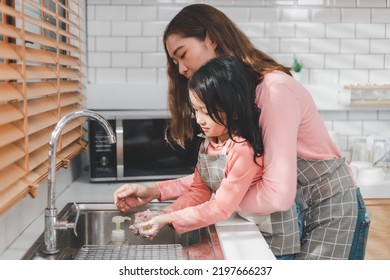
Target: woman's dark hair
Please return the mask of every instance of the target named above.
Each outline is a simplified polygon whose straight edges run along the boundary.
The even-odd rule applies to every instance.
[[[245,64],[239,59],[232,57],[224,56],[220,56],[211,60],[204,65],[193,74],[188,83],[188,90],[196,94],[205,105],[210,117],[216,122],[226,126],[229,137],[233,139],[234,134],[240,136],[246,139],[254,149],[254,160],[264,152],[261,132],[259,125],[260,110],[255,102],[255,89],[257,85],[258,77],[258,73],[254,71]],[[225,121],[221,115],[222,111],[224,113]]]
[[[201,41],[205,40],[207,34],[217,46],[216,51],[218,55],[226,55],[235,57],[240,59],[255,71],[259,73],[259,78],[258,83],[260,83],[264,74],[276,70],[282,71],[290,75],[289,69],[276,62],[273,58],[253,46],[249,39],[223,12],[212,6],[204,4],[194,4],[185,7],[173,18],[166,28],[163,37],[167,59],[168,89],[168,104],[171,114],[171,118],[169,126],[169,133],[172,141],[176,142],[180,145],[184,146],[185,140],[193,138],[193,132],[191,122],[191,109],[188,104],[187,83],[187,78],[180,74],[175,64],[170,57],[165,44],[166,40],[170,35],[175,34],[185,38],[196,38]]]

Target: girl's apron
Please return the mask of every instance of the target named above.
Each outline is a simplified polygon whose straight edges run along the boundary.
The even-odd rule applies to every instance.
[[[222,150],[221,154],[206,154],[206,151],[209,144],[209,138],[205,138],[203,145],[201,145],[198,157],[199,168],[201,177],[204,183],[209,186],[210,189],[214,192],[219,188],[222,181],[225,177],[226,159],[226,152],[232,141],[231,139],[228,139],[224,146],[223,150]]]
[[[275,213],[265,216],[254,216],[248,213],[240,212],[239,213],[242,217],[251,221],[257,224],[259,228],[274,254],[278,256],[297,253],[300,251],[300,240],[296,205],[294,204],[288,211]],[[204,183],[208,185],[214,192],[219,188],[222,181],[225,177],[226,171],[226,152],[231,143],[231,139],[228,140],[220,154],[214,154],[210,155],[205,153],[209,144],[209,140],[207,137],[200,149],[198,159],[200,175]]]

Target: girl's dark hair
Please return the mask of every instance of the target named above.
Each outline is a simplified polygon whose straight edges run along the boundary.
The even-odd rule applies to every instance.
[[[249,39],[223,12],[212,6],[204,4],[194,4],[185,7],[173,18],[166,28],[163,37],[167,59],[168,89],[168,104],[171,114],[171,118],[169,126],[169,133],[172,141],[176,142],[180,145],[184,146],[185,140],[193,138],[193,132],[191,122],[191,109],[188,104],[187,83],[187,78],[180,74],[176,66],[170,57],[165,44],[166,40],[170,35],[175,34],[185,38],[195,38],[201,41],[205,40],[207,34],[217,46],[216,51],[218,55],[226,55],[235,57],[240,59],[255,71],[259,73],[259,77],[258,84],[262,79],[264,74],[276,70],[282,71],[291,75],[288,69],[254,46]]]
[[[264,151],[261,132],[259,125],[260,110],[255,102],[255,90],[259,75],[245,64],[239,59],[232,57],[224,56],[220,56],[211,60],[204,65],[193,74],[188,83],[188,89],[198,96],[205,105],[209,115],[215,122],[222,124],[226,126],[229,137],[233,139],[234,134],[240,136],[246,139],[254,149],[254,160],[256,163],[256,157],[262,155]],[[221,115],[222,111],[225,115],[225,121]]]

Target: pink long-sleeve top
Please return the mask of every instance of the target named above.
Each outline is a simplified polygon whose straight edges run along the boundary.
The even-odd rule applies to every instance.
[[[196,229],[225,220],[230,217],[233,212],[237,210],[242,199],[250,187],[256,185],[262,177],[262,157],[257,157],[257,165],[254,161],[253,156],[254,151],[250,145],[240,137],[233,137],[237,142],[232,141],[227,150],[225,177],[222,181],[220,186],[211,200],[212,190],[203,182],[197,165],[194,173],[193,180],[190,184],[186,193],[181,196],[171,205],[164,209],[167,212],[171,212],[172,218],[172,224],[177,232],[182,233]],[[208,154],[220,154],[226,142],[222,143],[216,143],[211,140],[206,152]]]
[[[291,206],[295,199],[297,184],[297,158],[303,158],[311,160],[322,160],[338,158],[342,156],[331,139],[309,92],[298,82],[292,77],[280,71],[274,71],[265,75],[263,80],[256,89],[256,102],[261,110],[259,124],[262,130],[264,147],[264,168],[262,178],[256,185],[251,187],[243,198],[239,206],[240,210],[265,215],[275,212],[288,210]],[[159,183],[161,195],[161,200],[173,199],[189,191],[189,183],[192,179],[192,175],[180,179]]]

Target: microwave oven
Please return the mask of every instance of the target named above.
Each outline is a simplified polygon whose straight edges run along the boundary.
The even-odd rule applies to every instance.
[[[111,125],[116,134],[117,140],[116,144],[109,144],[105,130],[95,120],[88,120],[89,162],[90,182],[129,181],[149,181],[169,179],[185,176],[194,172],[200,142],[200,138],[196,137],[187,143],[185,149],[178,146],[171,147],[165,139],[165,130],[167,122],[169,119],[169,113],[165,111],[128,111],[124,112],[112,111],[98,111]],[[196,132],[197,125],[194,121],[194,128]]]

